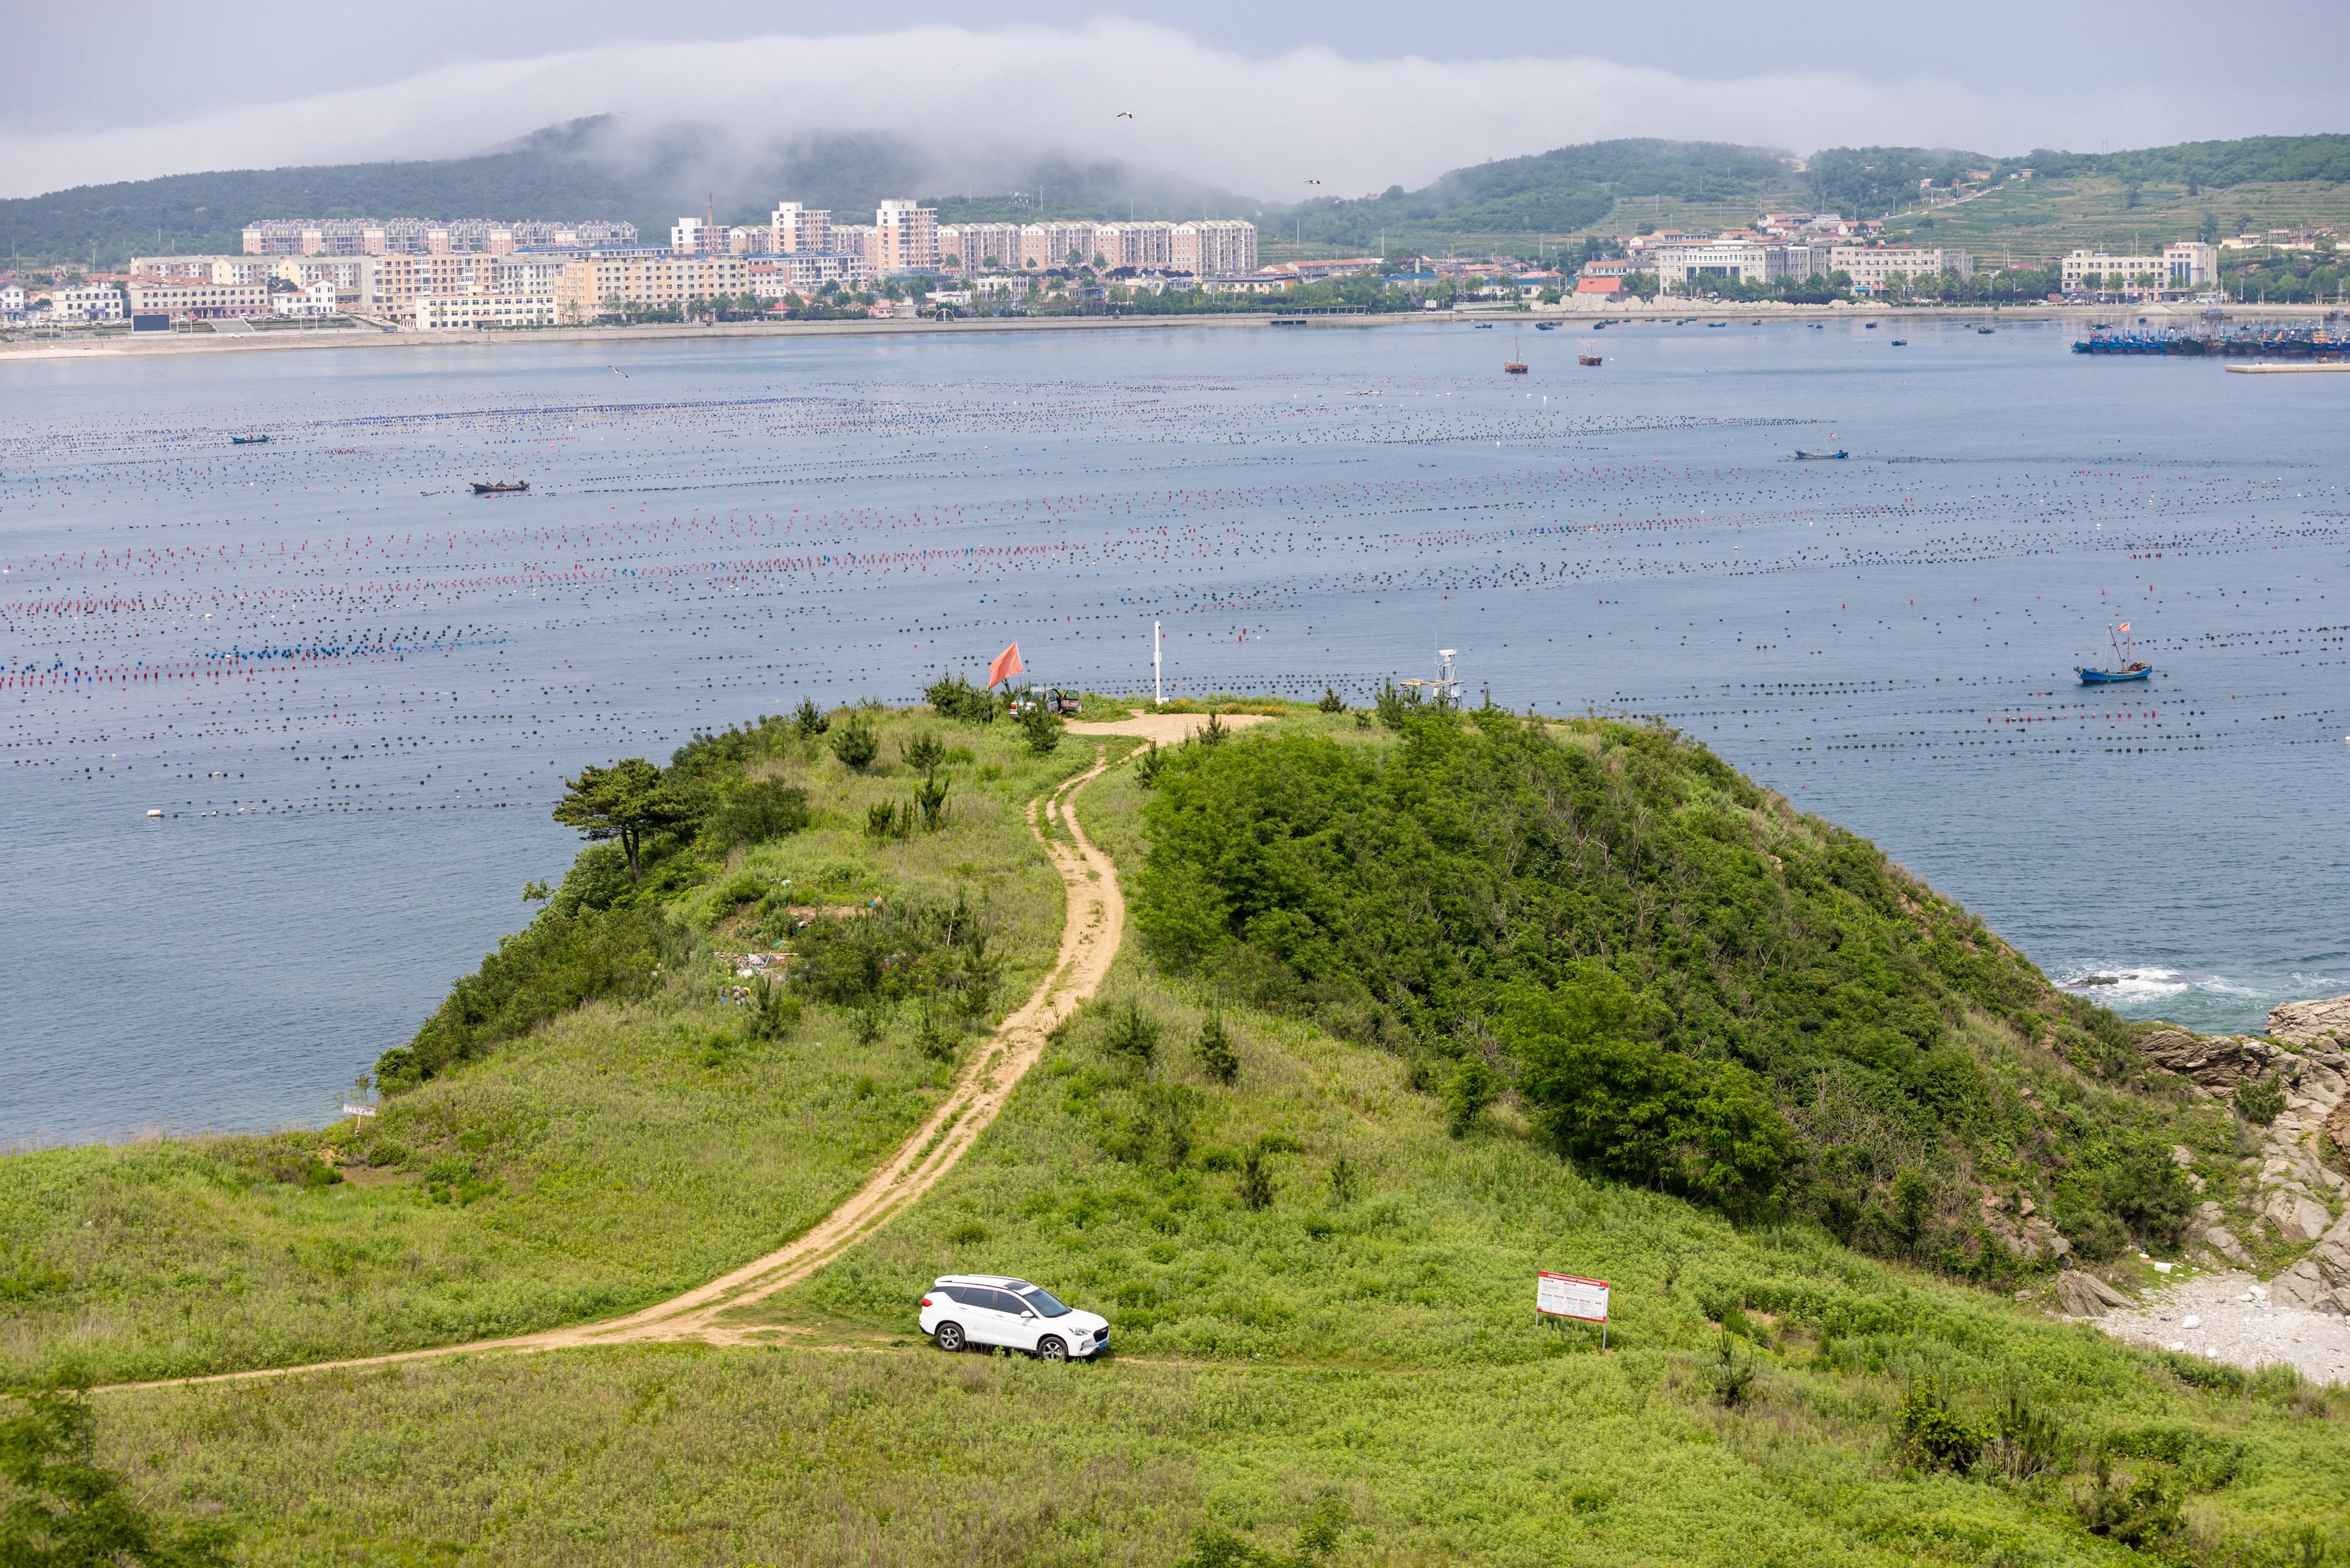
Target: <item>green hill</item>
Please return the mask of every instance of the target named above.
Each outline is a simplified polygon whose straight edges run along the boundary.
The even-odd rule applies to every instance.
[[[1995,1219],[2028,1197],[2126,1290],[2176,1252],[2174,1214],[2145,1153],[2181,1144],[2211,1196],[2234,1206],[2251,1131],[2141,1066],[2126,1027],[2054,995],[2028,961],[1862,842],[1758,789],[1701,748],[1646,726],[1434,711],[1389,698],[1377,716],[1284,709],[1273,726],[1129,758],[1076,798],[1128,891],[1130,931],[1105,992],[1063,1029],[968,1156],[915,1206],[802,1284],[723,1321],[732,1343],[472,1359],[100,1397],[98,1456],[158,1507],[232,1526],[244,1560],[722,1564],[965,1560],[1039,1564],[2322,1563],[2350,1548],[2350,1402],[2294,1379],[2133,1350],[2048,1315],[2054,1261],[2012,1252]],[[667,770],[682,808],[631,884],[610,845],[590,846],[535,928],[461,987],[391,1075],[424,1077],[323,1180],[313,1137],[51,1152],[0,1159],[1,1335],[18,1371],[191,1369],[465,1334],[475,1302],[546,1314],[598,1308],[546,1282],[556,1258],[620,1303],[751,1254],[806,1220],[963,1046],[972,971],[956,890],[991,888],[1006,969],[990,1011],[1018,995],[1054,936],[1014,805],[1090,760],[1090,742],[1036,755],[1010,724],[875,715],[877,755],[862,768],[779,721],[693,744]],[[1113,1320],[1112,1357],[1079,1367],[938,1354],[910,1330],[911,1303],[941,1272],[1021,1272]],[[799,1017],[725,1004],[718,954],[781,939],[800,951]],[[1532,1276],[1543,1268],[1613,1281],[1611,1341],[1534,1317]],[[659,919],[660,973],[555,928]],[[923,763],[952,782],[943,827],[897,834]],[[868,895],[902,918],[843,913]]]

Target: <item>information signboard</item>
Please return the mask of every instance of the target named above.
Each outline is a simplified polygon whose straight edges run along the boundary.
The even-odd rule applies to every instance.
[[[1611,1286],[1608,1282],[1544,1272],[1538,1275],[1537,1311],[1544,1314],[1604,1324],[1607,1322]]]

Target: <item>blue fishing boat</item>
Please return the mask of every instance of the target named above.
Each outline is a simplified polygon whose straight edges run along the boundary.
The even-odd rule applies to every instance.
[[[267,433],[252,435],[233,435],[231,439],[232,444],[240,445],[267,443],[271,439]]]
[[[1796,460],[1803,461],[1848,460],[1848,452],[1843,449],[1832,451],[1809,451],[1796,448],[1794,455]]]
[[[2133,657],[2125,644],[2118,639],[2130,630],[2129,623],[2124,621],[2116,628],[2109,627],[2109,643],[2116,651],[2116,666],[2110,669],[2075,667],[2082,685],[2105,684],[2147,680],[2153,672],[2150,665]]]

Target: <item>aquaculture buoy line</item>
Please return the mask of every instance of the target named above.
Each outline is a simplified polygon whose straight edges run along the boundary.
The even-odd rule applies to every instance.
[[[1369,344],[1323,370],[1247,358],[1200,374],[1071,371],[1066,352],[1021,349],[1018,363],[955,348],[897,381],[796,363],[684,359],[636,375],[618,400],[552,361],[421,395],[411,378],[360,370],[327,406],[264,386],[233,406],[270,444],[227,450],[213,396],[166,406],[36,410],[0,435],[0,760],[1,805],[88,839],[135,820],[205,843],[255,843],[320,818],[356,841],[428,817],[459,872],[560,841],[545,805],[580,762],[665,753],[690,733],[799,702],[899,700],[1019,639],[1053,683],[1130,691],[1147,681],[1149,628],[1162,625],[1170,692],[1259,691],[1362,705],[1448,645],[1511,707],[1658,714],[1798,799],[1881,812],[1886,796],[2006,802],[2050,767],[2095,767],[2110,794],[2184,756],[2261,777],[2349,728],[2324,686],[2350,664],[2342,601],[2321,598],[2342,565],[2344,493],[2285,445],[2189,460],[2090,455],[2145,444],[2128,421],[2099,412],[2034,458],[1953,456],[1948,416],[1893,387],[1774,383],[1769,396],[1619,379],[1495,392],[1490,364],[1460,375]],[[2047,693],[2082,633],[2124,598],[2165,670],[2147,702],[2078,708]],[[1845,464],[1790,463],[1790,428],[1817,425],[1854,452]],[[532,481],[528,496],[476,505],[466,486],[504,476]],[[508,888],[476,914],[485,939],[513,923]]]

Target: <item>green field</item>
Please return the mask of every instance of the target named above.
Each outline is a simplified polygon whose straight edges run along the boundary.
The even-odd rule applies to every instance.
[[[157,1511],[228,1525],[238,1562],[277,1564],[1293,1563],[2184,1563],[2316,1568],[2350,1552],[2350,1399],[2296,1380],[2139,1352],[2048,1316],[2049,1267],[1990,1265],[1965,1221],[1986,1188],[2030,1187],[2126,1288],[2140,1282],[2136,1246],[2170,1255],[2130,1151],[2183,1141],[2219,1196],[2252,1141],[2224,1108],[2176,1095],[2115,1054],[2101,1018],[2047,1011],[2036,971],[1876,855],[1658,732],[1591,722],[1544,727],[1291,711],[1268,731],[1116,767],[1076,802],[1129,896],[1128,938],[1106,989],[1064,1028],[968,1157],[909,1212],[801,1285],[727,1319],[752,1344],[587,1349],[99,1395],[99,1456]],[[421,1174],[297,1192],[250,1168],[262,1143],[45,1154],[0,1162],[13,1217],[30,1179],[133,1210],[162,1201],[171,1226],[83,1231],[70,1206],[10,1237],[18,1273],[67,1296],[5,1301],[20,1369],[88,1357],[104,1375],[378,1349],[473,1333],[464,1289],[509,1304],[517,1325],[629,1304],[713,1273],[815,1216],[918,1115],[938,1070],[893,1033],[860,1048],[849,1010],[818,1002],[782,1044],[710,1046],[729,1023],[699,970],[634,1002],[591,1004],[389,1103],[411,1129],[494,1127],[554,1083],[599,1084],[565,1165],[545,1127],[490,1146],[473,1202],[431,1201]],[[1702,1158],[1688,1147],[1645,1182],[1559,1156],[1565,1121],[1527,1056],[1481,1097],[1475,1017],[1543,955],[1539,903],[1519,909],[1514,940],[1450,949],[1533,866],[1527,825],[1574,821],[1596,859],[1529,883],[1576,892],[1569,925],[1596,935],[1620,913],[1653,933],[1623,964],[1681,997],[1679,1018],[1618,1017],[1669,1042],[1727,994],[1745,999],[1747,1069],[1688,1044],[1719,1095],[1748,1084],[1825,1151],[1819,1105],[1783,1096],[1785,1075],[1847,1075],[1837,1137],[1877,1140],[1885,1168],[1859,1197],[1810,1167],[1781,1172],[1776,1199],[1675,1196]],[[904,896],[994,886],[1025,968],[1001,988],[1007,1007],[1040,971],[1060,901],[1014,805],[1092,760],[1090,742],[1031,760],[1014,731],[888,717],[890,740],[927,729],[970,751],[968,812],[938,836],[874,841],[852,826],[908,779],[847,774],[814,745],[752,765],[805,782],[818,821],[724,864],[674,858],[670,899],[714,948],[745,919],[741,870]],[[913,1330],[913,1302],[936,1273],[1021,1272],[1113,1320],[1113,1355],[1090,1366],[938,1353]],[[1532,1312],[1538,1269],[1614,1281],[1611,1342]],[[477,1279],[423,1282],[348,1239],[415,1237],[477,1260]],[[263,1281],[207,1312],[173,1264],[225,1255]],[[1749,934],[1805,974],[1835,1008],[1816,1022],[1750,957]],[[1243,940],[1199,956],[1201,874],[1222,885]],[[1428,954],[1379,1011],[1346,988],[1401,951]],[[1405,944],[1376,928],[1402,867],[1427,898]],[[1378,855],[1326,854],[1333,802]],[[311,1233],[360,1259],[343,1284],[302,1244]],[[1948,1190],[1900,1179],[1926,1163],[1971,1173]],[[1421,840],[1374,805],[1391,797],[1431,829]],[[261,1267],[290,1245],[310,1266],[280,1279]],[[1539,805],[1551,770],[1584,793]],[[1918,1054],[1885,1033],[1889,999]],[[1212,1016],[1232,1056],[1201,1047]]]

